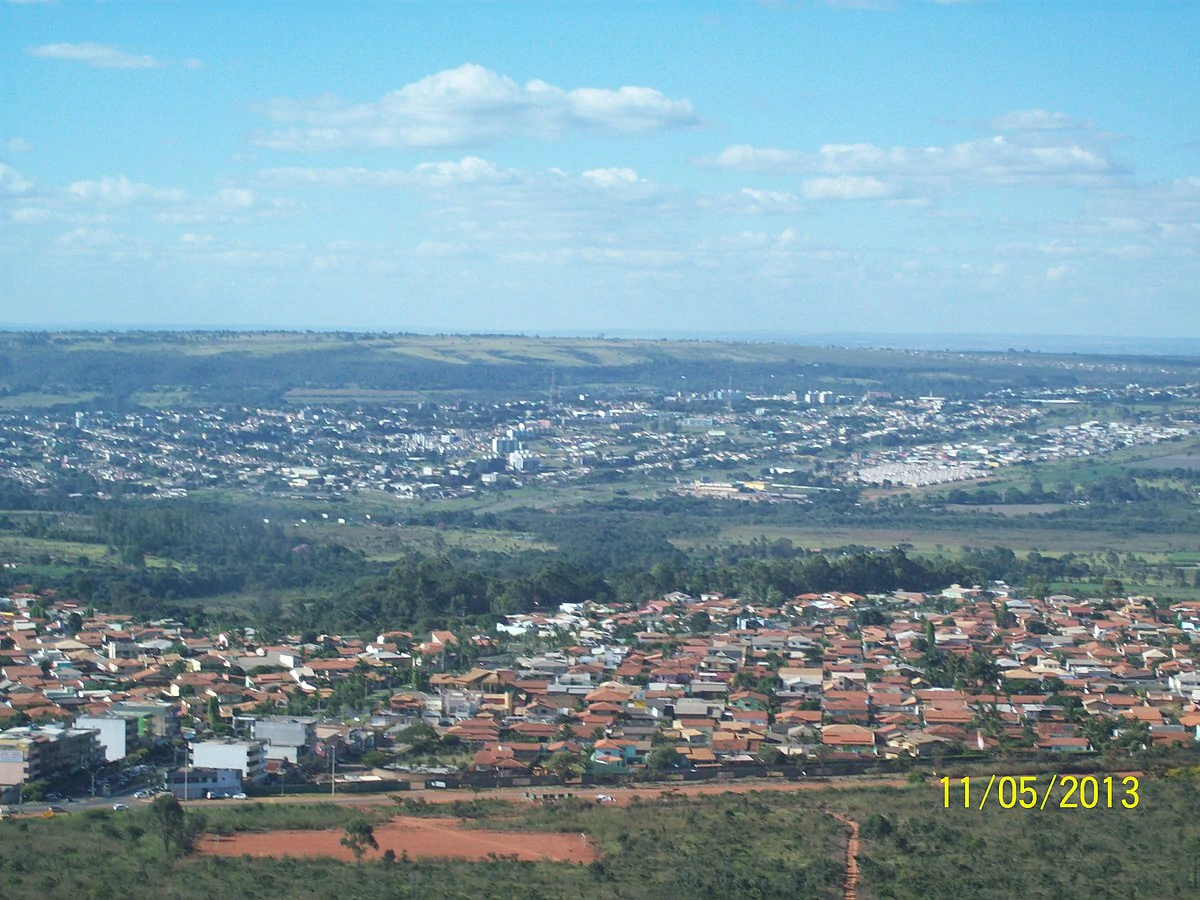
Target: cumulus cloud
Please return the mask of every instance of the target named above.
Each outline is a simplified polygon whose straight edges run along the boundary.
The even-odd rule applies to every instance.
[[[756,147],[746,144],[728,146],[709,162],[719,167],[755,171],[774,171],[797,170],[805,165],[806,155],[800,151]]]
[[[30,55],[39,58],[75,61],[95,68],[112,69],[147,69],[160,68],[165,64],[151,55],[130,54],[111,46],[87,42],[82,43],[55,43],[32,48],[28,51]]]
[[[6,164],[0,162],[0,196],[6,195],[11,196],[25,194],[33,189],[34,184],[32,180],[21,175],[17,170]]]
[[[1061,112],[1051,112],[1041,108],[1014,111],[986,120],[983,124],[990,130],[996,132],[1037,131],[1091,131],[1097,127],[1090,119],[1078,119]]]
[[[431,75],[386,94],[376,102],[354,103],[329,95],[307,100],[276,99],[265,104],[261,110],[272,122],[285,126],[254,137],[255,143],[271,148],[289,150],[331,150],[353,148],[449,147],[487,145],[517,134],[551,138],[572,130],[596,130],[614,133],[632,133],[693,126],[699,122],[690,101],[673,99],[650,87],[626,86],[614,89],[588,87],[566,90],[535,79],[519,85],[515,80],[473,63]]]
[[[805,198],[814,200],[835,199],[843,200],[878,199],[890,196],[894,191],[891,187],[873,176],[858,176],[842,175],[833,177],[822,177],[806,180],[803,185],[803,191]]]
[[[145,184],[132,182],[125,175],[114,178],[108,177],[98,180],[73,182],[68,189],[68,193],[79,200],[116,206],[172,204],[184,201],[188,195],[182,190],[170,188],[160,188]]]
[[[286,167],[260,170],[260,176],[272,183],[289,186],[303,186],[336,189],[374,189],[423,187],[443,187],[457,184],[500,183],[515,180],[517,174],[510,170],[503,170],[487,160],[477,157],[466,157],[461,160],[423,163],[409,170],[395,169],[370,169],[355,167],[320,168],[312,167]]]
[[[749,171],[788,172],[833,176],[907,177],[932,179],[953,178],[1000,184],[1043,183],[1099,184],[1125,172],[1124,168],[1099,151],[1074,142],[1027,146],[998,135],[993,137],[944,147],[883,147],[868,143],[824,145],[815,153],[786,149],[760,148],[749,145],[732,145],[711,159],[702,161],[719,167]]]
[[[584,171],[581,176],[587,181],[601,188],[624,188],[637,184],[640,180],[635,170],[628,168],[603,168]]]
[[[763,190],[748,188],[744,188],[740,192],[734,206],[741,213],[751,215],[784,214],[794,213],[800,211],[802,205],[796,195],[788,192]]]

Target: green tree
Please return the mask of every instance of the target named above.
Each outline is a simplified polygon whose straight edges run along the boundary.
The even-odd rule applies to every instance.
[[[546,770],[558,777],[564,778],[582,774],[585,769],[583,762],[574,754],[565,749],[560,749],[551,755],[545,764]]]
[[[388,757],[383,751],[377,750],[368,750],[362,754],[361,761],[363,765],[372,768],[381,768],[387,763]]]
[[[170,794],[161,794],[150,804],[150,815],[168,853],[179,856],[189,853],[194,847],[196,839],[204,832],[205,818],[198,814],[187,814],[177,799]]]
[[[206,706],[206,716],[207,722],[210,728],[216,730],[221,723],[219,699],[214,695],[208,698]]]
[[[339,842],[344,846],[350,849],[357,860],[361,859],[367,848],[378,850],[378,842],[374,835],[373,827],[364,817],[352,821],[346,826],[345,833]]]
[[[652,750],[647,759],[647,767],[651,772],[660,773],[677,767],[678,761],[678,755],[673,745],[665,744]]]

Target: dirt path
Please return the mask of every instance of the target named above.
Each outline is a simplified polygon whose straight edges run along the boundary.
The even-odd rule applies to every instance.
[[[857,885],[859,876],[858,867],[858,856],[860,847],[858,822],[840,814],[830,812],[830,816],[849,827],[849,834],[846,853],[846,873],[844,881],[844,900],[857,900]]]

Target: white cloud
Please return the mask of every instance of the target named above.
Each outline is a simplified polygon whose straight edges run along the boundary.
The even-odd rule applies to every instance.
[[[184,201],[188,195],[182,190],[170,188],[158,188],[150,185],[131,182],[125,175],[114,178],[108,177],[95,181],[79,181],[72,183],[68,189],[68,193],[79,200],[117,206],[132,205],[150,205],[173,204]]]
[[[602,188],[623,188],[637,184],[640,180],[635,170],[628,168],[604,168],[585,171],[581,174],[585,180]]]
[[[22,176],[18,171],[4,163],[0,163],[0,196],[6,195],[13,196],[27,193],[32,190],[34,183],[31,179]]]
[[[988,120],[984,124],[990,130],[997,132],[1032,131],[1093,131],[1096,126],[1091,120],[1075,118],[1060,112],[1053,112],[1042,109],[1026,109],[1013,111]]]
[[[738,197],[739,202],[734,205],[741,213],[749,215],[786,214],[798,212],[802,209],[802,205],[796,195],[786,192],[743,188]]]
[[[353,167],[327,168],[297,167],[272,168],[260,171],[259,175],[273,183],[291,186],[306,186],[336,189],[374,189],[420,187],[444,187],[457,184],[498,183],[515,180],[517,174],[509,170],[502,170],[487,160],[471,156],[458,161],[449,161],[422,163],[410,170],[390,169],[377,170]]]
[[[190,70],[201,70],[206,68],[206,64],[202,60],[195,58],[185,58],[181,63],[184,67]]]
[[[153,56],[126,53],[111,46],[87,42],[82,43],[59,43],[30,48],[28,52],[32,56],[40,58],[76,61],[95,68],[114,69],[142,69],[161,68],[164,64]]]
[[[240,210],[247,209],[253,206],[255,202],[255,195],[253,191],[243,188],[224,188],[219,191],[214,199],[217,205],[232,210]]]
[[[18,153],[27,152],[32,149],[32,145],[24,139],[19,137],[16,137],[5,140],[4,145],[5,149],[11,153]]]
[[[793,172],[835,176],[845,175],[923,178],[929,179],[950,178],[1002,184],[1028,183],[1089,184],[1106,184],[1126,170],[1100,152],[1073,142],[1025,147],[1001,135],[944,147],[882,147],[868,143],[823,145],[816,154],[793,150],[736,145],[728,147],[712,159],[700,161],[725,168],[769,172]]]
[[[331,95],[305,100],[276,99],[265,104],[262,111],[273,122],[290,126],[256,136],[255,143],[271,148],[289,150],[325,150],[360,148],[446,147],[490,144],[508,137],[525,134],[549,139],[570,130],[587,129],[623,133],[694,126],[698,121],[690,101],[672,99],[650,87],[623,86],[617,89],[583,88],[568,91],[536,79],[521,85],[510,78],[472,63],[431,75],[389,93],[376,102],[351,103]]]
[[[1056,281],[1061,279],[1068,275],[1072,270],[1069,266],[1063,265],[1048,268],[1044,273],[1046,280]]]
[[[890,196],[893,192],[893,188],[872,176],[857,176],[843,175],[832,177],[823,177],[806,180],[803,184],[803,193],[806,198],[812,200],[834,199],[839,200],[878,199]]]
[[[55,214],[52,210],[36,207],[25,207],[16,209],[10,211],[9,216],[10,221],[19,224],[37,225],[55,220]]]
[[[60,235],[57,242],[64,246],[95,247],[108,247],[120,243],[125,239],[123,235],[104,229],[98,229],[82,227]]]
[[[716,166],[735,169],[765,171],[793,170],[805,166],[806,155],[799,151],[764,148],[758,148],[744,144],[729,146],[710,161]]]

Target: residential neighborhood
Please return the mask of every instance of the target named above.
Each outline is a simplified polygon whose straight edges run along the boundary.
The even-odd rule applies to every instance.
[[[204,633],[176,621],[137,622],[129,616],[97,613],[65,598],[18,594],[0,599],[0,779],[10,802],[27,790],[40,797],[71,784],[100,794],[120,787],[130,766],[163,773],[159,784],[185,797],[232,796],[274,785],[327,784],[448,777],[615,776],[778,766],[862,771],[862,764],[994,753],[1079,754],[1195,744],[1200,734],[1200,675],[1191,644],[1200,626],[1200,600],[1160,608],[1152,597],[1026,597],[997,582],[986,587],[951,585],[938,593],[806,594],[769,606],[717,594],[670,594],[636,605],[562,604],[556,611],[505,616],[491,635],[478,630],[299,636],[274,644],[257,643],[253,631]]]

